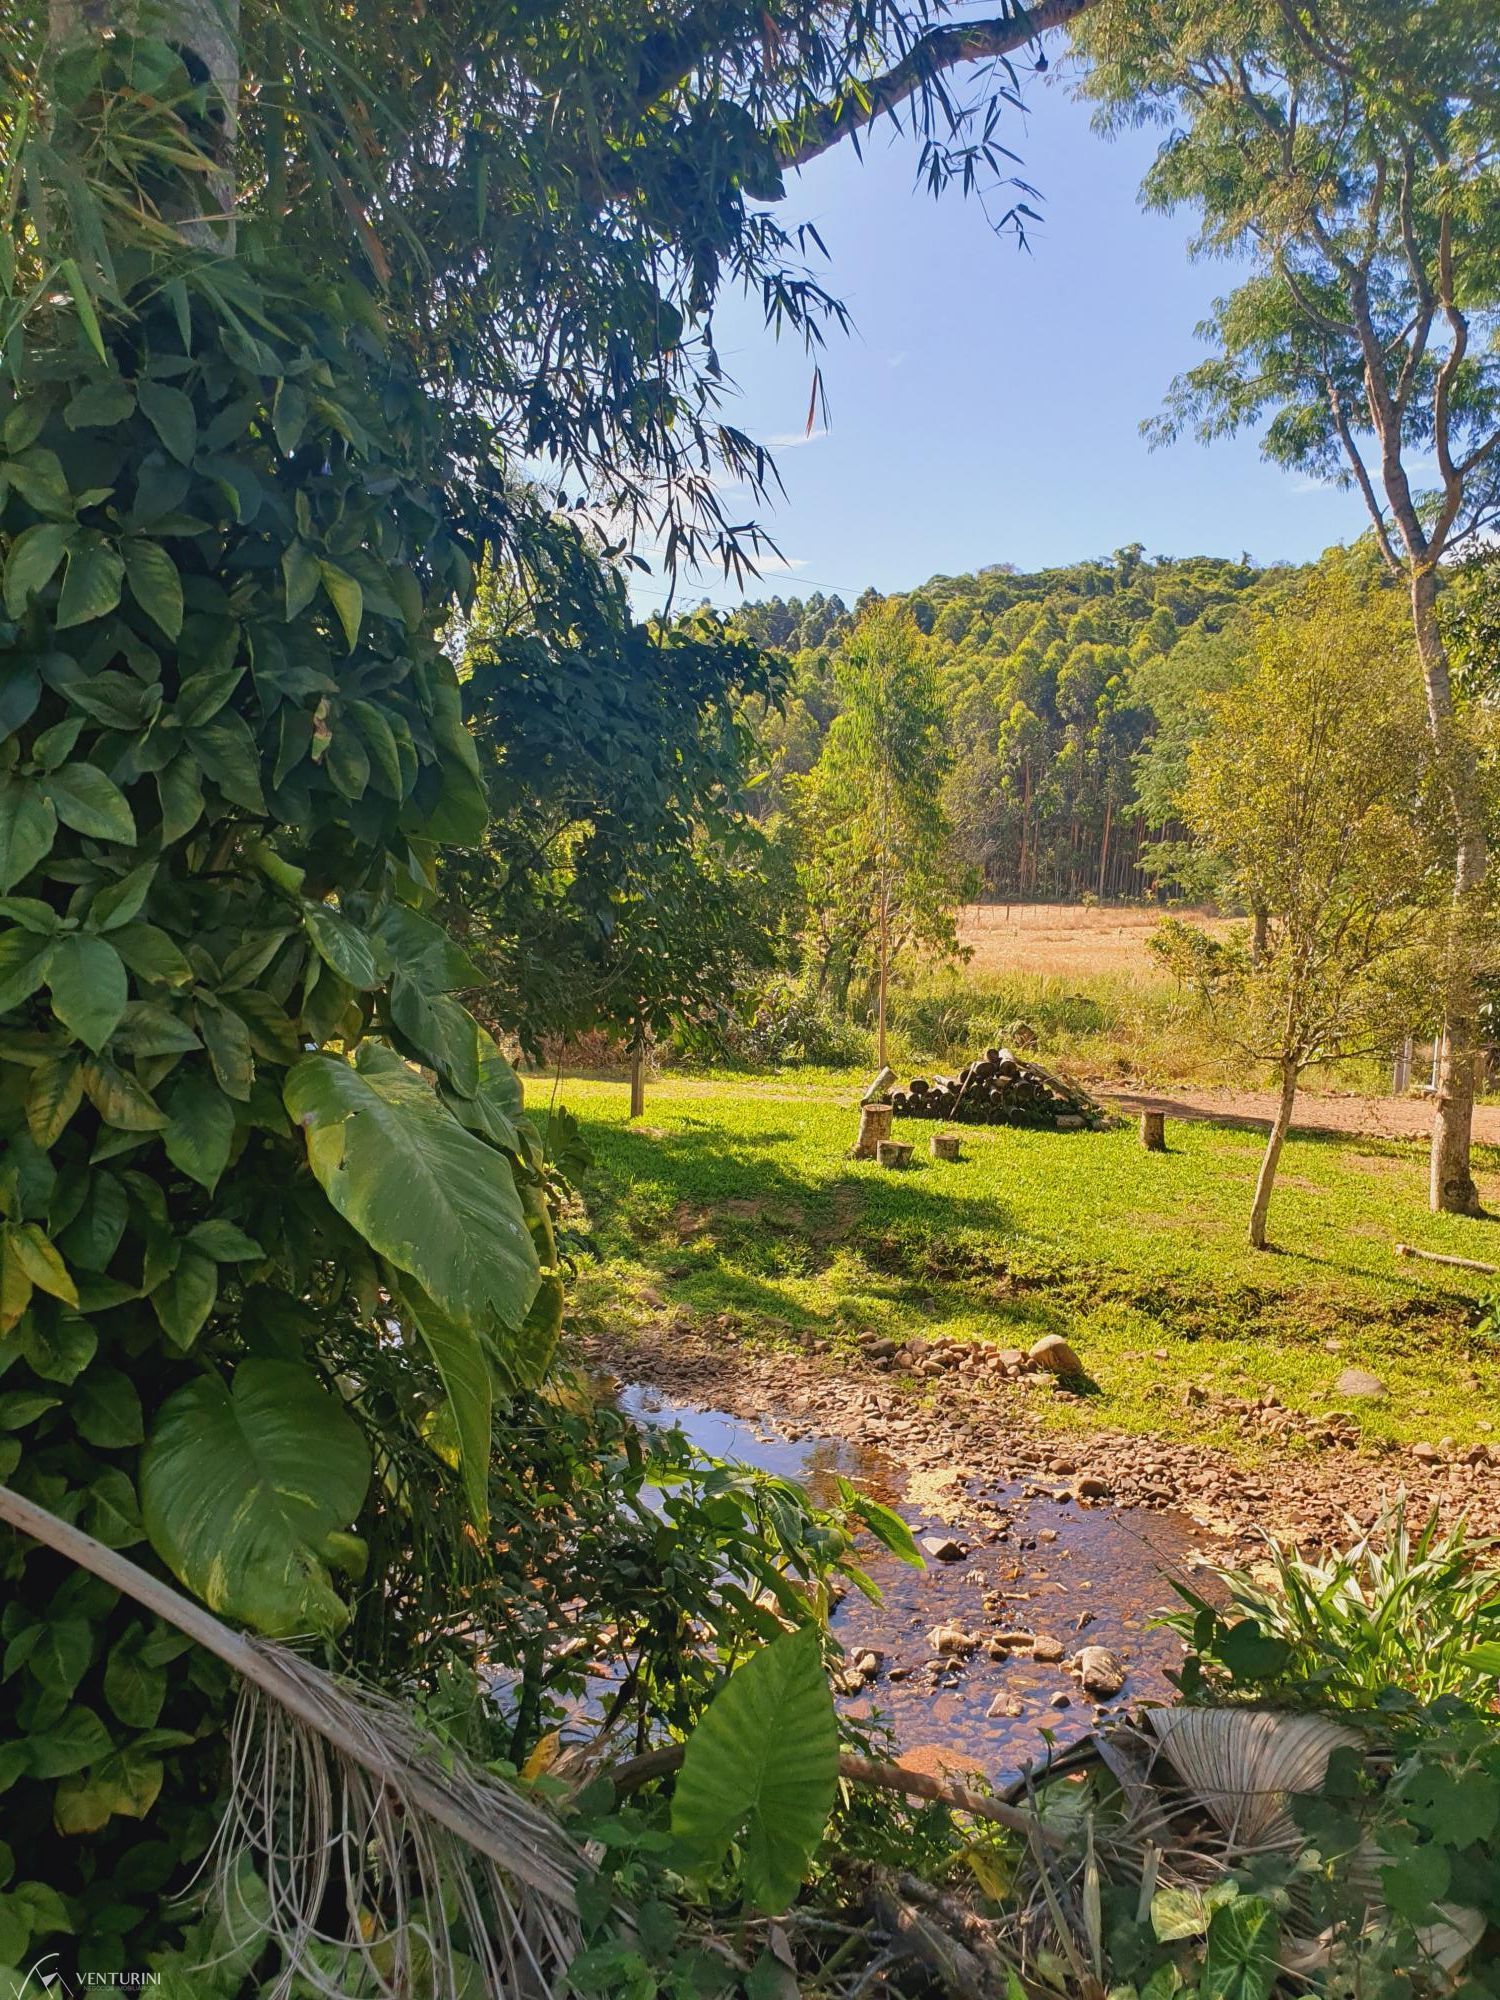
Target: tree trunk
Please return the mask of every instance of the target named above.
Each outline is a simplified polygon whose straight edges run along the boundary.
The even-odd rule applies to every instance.
[[[1478,1046],[1477,1001],[1468,935],[1469,910],[1482,893],[1488,864],[1487,842],[1478,803],[1472,754],[1454,729],[1449,663],[1437,616],[1437,572],[1431,565],[1419,564],[1413,568],[1411,591],[1414,624],[1423,673],[1430,733],[1451,803],[1456,841],[1456,857],[1452,919],[1445,972],[1436,1098],[1430,1162],[1430,1207],[1434,1212],[1479,1213],[1479,1201],[1470,1160]]]
[[[1268,938],[1268,913],[1264,905],[1256,904],[1252,910],[1251,967],[1259,967],[1265,956]]]
[[[630,1120],[643,1116],[645,1105],[645,1038],[643,1030],[637,1029],[632,1041],[630,1051]]]
[[[884,860],[882,860],[882,876],[879,907],[879,958],[877,1008],[877,1061],[882,1070],[888,1066],[887,1045],[887,1010],[889,937],[888,928],[888,892],[885,876]]]
[[[1269,1205],[1280,1156],[1292,1115],[1299,1078],[1298,1065],[1284,1059],[1281,1066],[1282,1079],[1279,1102],[1258,1177],[1249,1225],[1249,1244],[1260,1251],[1266,1247],[1266,1228]]]
[[[235,248],[235,209],[234,150],[237,133],[239,90],[239,0],[173,0],[152,12],[130,0],[49,0],[48,29],[51,47],[59,51],[78,38],[96,42],[106,30],[117,25],[158,33],[178,51],[195,83],[209,83],[207,116],[195,125],[192,139],[213,164],[206,174],[186,173],[180,177],[181,202],[169,191],[163,201],[163,213],[187,242],[232,256]]]

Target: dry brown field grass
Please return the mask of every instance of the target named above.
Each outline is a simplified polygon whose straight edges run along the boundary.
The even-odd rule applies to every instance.
[[[1089,907],[1047,903],[969,904],[959,913],[959,941],[973,953],[966,969],[972,975],[1019,975],[1076,979],[1099,976],[1145,985],[1167,984],[1167,977],[1146,946],[1164,913],[1159,907],[1102,904]],[[1232,928],[1232,921],[1206,911],[1183,909],[1172,914],[1221,936]]]

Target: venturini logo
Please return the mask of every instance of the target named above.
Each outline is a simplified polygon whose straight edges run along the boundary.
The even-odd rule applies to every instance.
[[[52,1953],[36,1960],[14,1991],[14,2000],[77,2000],[77,1996],[93,1991],[129,1994],[146,1992],[160,1984],[161,1975],[155,1971],[81,1972],[67,1977],[61,1972],[59,1954]]]

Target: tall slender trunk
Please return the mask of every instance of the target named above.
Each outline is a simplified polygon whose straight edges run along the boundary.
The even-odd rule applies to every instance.
[[[1437,614],[1437,572],[1432,564],[1417,564],[1412,571],[1411,593],[1414,624],[1424,680],[1430,733],[1451,804],[1456,843],[1453,903],[1442,994],[1443,1010],[1431,1152],[1429,1202],[1433,1212],[1478,1213],[1479,1201],[1470,1161],[1479,1034],[1477,996],[1468,934],[1470,909],[1482,892],[1488,865],[1487,841],[1478,803],[1472,755],[1455,730],[1449,664]]]
[[[1254,903],[1252,909],[1251,967],[1258,967],[1264,959],[1268,940],[1268,912],[1262,903]]]
[[[634,1120],[643,1115],[645,1106],[645,1061],[646,1049],[644,1029],[637,1024],[630,1047],[630,1119]]]
[[[1281,1085],[1278,1106],[1260,1168],[1250,1218],[1248,1236],[1250,1246],[1257,1250],[1265,1249],[1268,1211],[1276,1173],[1293,1110],[1300,1072],[1297,1064],[1283,1057],[1281,1068]]]
[[[879,899],[879,952],[877,1007],[877,1046],[878,1066],[882,1069],[887,1068],[887,1011],[889,934],[888,921],[888,884],[883,855]]]
[[[1097,882],[1097,894],[1104,899],[1106,890],[1111,838],[1113,800],[1111,795],[1106,797],[1106,806],[1102,837],[1102,843]]]

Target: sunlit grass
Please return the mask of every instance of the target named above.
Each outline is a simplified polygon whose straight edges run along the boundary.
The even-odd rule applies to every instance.
[[[584,1270],[576,1310],[621,1324],[679,1311],[759,1342],[854,1341],[860,1332],[952,1334],[1024,1348],[1045,1332],[1062,1331],[1078,1346],[1101,1393],[1055,1413],[1058,1419],[1204,1436],[1202,1413],[1181,1401],[1188,1382],[1239,1395],[1274,1386],[1293,1409],[1331,1410],[1333,1378],[1351,1363],[1372,1369],[1389,1385],[1389,1400],[1354,1410],[1372,1438],[1476,1441],[1500,1407],[1500,1354],[1471,1330],[1482,1277],[1397,1261],[1398,1239],[1465,1256],[1495,1258],[1500,1231],[1483,1222],[1426,1213],[1424,1151],[1418,1144],[1295,1135],[1288,1141],[1271,1219],[1275,1254],[1256,1255],[1242,1240],[1262,1138],[1252,1130],[1174,1121],[1166,1155],[1144,1154],[1130,1128],[1095,1134],[969,1129],[958,1166],[926,1159],[927,1126],[911,1126],[919,1163],[906,1175],[848,1160],[860,1077],[761,1080],[668,1078],[652,1086],[644,1121],[631,1128],[623,1085],[569,1079],[560,1096],[582,1119],[597,1160],[587,1187],[603,1261]],[[1480,1148],[1481,1183],[1500,1205],[1500,1153]]]

